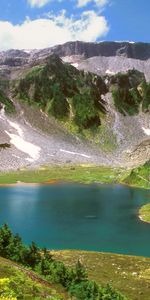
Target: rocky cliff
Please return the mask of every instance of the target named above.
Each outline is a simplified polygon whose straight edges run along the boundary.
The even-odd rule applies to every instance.
[[[81,56],[86,59],[92,57],[98,56],[111,57],[117,56],[140,60],[144,61],[150,59],[150,43],[142,43],[120,42],[111,42],[89,43],[78,41],[74,42],[68,42],[62,45],[58,45],[53,47],[40,50],[25,51],[21,50],[11,50],[4,52],[0,52],[0,65],[4,65],[15,66],[23,65],[27,63],[32,62],[37,59],[43,58],[51,54],[55,54],[61,57],[70,56]]]
[[[52,48],[51,51],[56,53],[57,55],[61,56],[82,55],[86,58],[89,58],[95,56],[104,56],[108,57],[117,56],[121,56],[129,58],[144,60],[146,60],[150,58],[150,44],[146,43],[140,43],[118,42],[108,42],[92,43],[88,43],[77,41],[75,42],[69,42],[63,45],[59,45]]]

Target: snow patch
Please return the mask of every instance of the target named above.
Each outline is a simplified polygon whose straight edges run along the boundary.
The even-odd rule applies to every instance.
[[[142,127],[143,130],[146,135],[150,136],[150,128],[146,128]]]
[[[7,131],[5,131],[7,135],[11,138],[10,143],[14,145],[16,148],[25,153],[29,155],[31,157],[27,158],[28,161],[33,162],[39,159],[40,155],[40,152],[41,148],[29,142],[25,141],[22,137],[15,134],[12,134]]]
[[[115,75],[115,72],[111,71],[108,69],[108,71],[107,69],[105,73],[107,74],[114,75]]]
[[[29,162],[33,162],[39,159],[40,155],[40,151],[41,149],[40,147],[33,144],[24,140],[23,136],[24,136],[22,128],[20,127],[18,123],[13,122],[9,120],[7,120],[8,124],[17,131],[17,134],[9,133],[11,132],[5,131],[5,132],[10,138],[11,139],[10,142],[12,144],[18,149],[23,152],[29,155],[29,158],[25,159],[28,160]],[[21,157],[18,157],[14,155],[14,157],[19,158]]]
[[[24,49],[23,51],[28,54],[32,52],[32,50],[30,49]]]
[[[72,63],[71,65],[75,67],[76,68],[78,68],[79,64],[77,63]]]
[[[15,129],[16,129],[19,135],[19,136],[23,137],[23,131],[19,125],[18,124],[8,120],[9,125]]]
[[[69,151],[61,149],[60,148],[60,152],[63,152],[75,155],[77,155],[88,158],[90,158],[92,157],[81,153]]]
[[[122,40],[123,41],[119,40],[121,41],[114,41],[117,43],[126,43],[135,44],[135,42],[134,41]]]
[[[22,159],[20,157],[14,154],[12,154],[12,156],[18,159]]]
[[[2,105],[2,108],[0,110],[0,119],[4,120],[5,118],[5,105]]]

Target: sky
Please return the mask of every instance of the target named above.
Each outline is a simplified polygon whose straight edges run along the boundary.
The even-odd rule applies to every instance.
[[[37,49],[44,48],[71,41],[79,40],[89,42],[114,41],[150,42],[149,28],[150,16],[150,0],[65,0],[0,0],[0,50],[15,49]]]

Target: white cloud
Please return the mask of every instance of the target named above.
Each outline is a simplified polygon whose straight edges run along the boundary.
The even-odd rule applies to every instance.
[[[108,2],[108,0],[76,0],[78,1],[77,4],[78,7],[83,7],[87,5],[89,3],[93,2],[99,7],[104,7]]]
[[[42,7],[51,1],[52,0],[27,0],[30,6],[33,7],[40,7],[38,8]]]
[[[9,22],[0,21],[0,50],[4,50],[12,48],[19,49],[32,49],[36,48],[38,49],[48,47],[59,44],[69,41],[81,40],[90,42],[95,41],[99,38],[106,35],[109,29],[107,22],[104,16],[99,16],[93,11],[87,11],[83,13],[79,19],[72,18],[67,18],[63,10],[59,16],[49,15],[49,18],[42,18],[34,20],[27,19],[25,22],[19,25],[14,25]]]
[[[87,4],[91,2],[91,0],[78,0],[77,6],[79,7],[83,7],[87,5]]]

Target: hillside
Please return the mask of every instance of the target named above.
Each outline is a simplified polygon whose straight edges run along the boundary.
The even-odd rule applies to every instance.
[[[149,259],[140,257],[135,257],[103,253],[98,253],[82,251],[68,251],[53,252],[55,259],[63,261],[67,265],[75,265],[77,259],[80,257],[85,264],[89,274],[89,278],[105,285],[108,282],[117,288],[132,300],[137,299],[137,294],[139,300],[149,300],[149,287],[147,283],[149,278]],[[24,295],[24,299],[28,298],[29,299],[46,299],[57,300],[70,299],[66,291],[60,286],[55,284],[49,283],[43,279],[36,273],[10,261],[10,260],[0,257],[0,266],[1,270],[0,277],[0,286],[7,287],[7,295],[11,294],[15,296]],[[95,261],[97,261],[96,267],[95,265]]]
[[[102,285],[89,279],[87,271],[80,259],[78,258],[74,267],[67,266],[61,261],[53,258],[53,255],[45,248],[41,249],[33,242],[28,246],[23,244],[22,240],[18,234],[13,234],[8,225],[4,224],[4,226],[0,228],[0,255],[6,259],[0,258],[0,262],[2,270],[0,284],[0,297],[15,297],[15,299],[25,299],[28,297],[32,299],[43,299],[44,295],[47,299],[51,298],[54,300],[64,299],[60,297],[62,294],[65,299],[69,299],[69,296],[76,300],[95,299],[100,300],[104,299],[111,300],[127,300],[127,298],[111,286],[108,284]],[[60,287],[63,292],[59,292],[58,297],[56,291],[60,291]],[[54,284],[56,285],[54,290]],[[10,259],[11,261],[5,260]]]
[[[150,85],[147,80],[147,71],[138,67],[145,63],[148,67],[149,55],[149,44],[113,43],[109,42],[96,44],[77,42],[71,42],[66,44],[47,49],[30,51],[11,50],[0,53],[0,122],[1,156],[0,170],[16,169],[26,167],[33,167],[48,164],[88,164],[114,166],[132,167],[144,164],[150,158],[150,130],[149,123]],[[115,73],[106,67],[104,56],[112,62],[115,58]],[[126,69],[121,69],[120,60],[122,60]],[[99,64],[103,71],[98,72]],[[132,64],[128,64],[128,60],[132,60]],[[140,63],[136,64],[138,59]]]
[[[44,299],[42,300],[46,299],[57,300],[70,299],[69,296],[65,290],[58,285],[56,286],[55,284],[49,283],[34,272],[14,263],[11,261],[7,259],[0,257],[0,271],[1,269],[0,276],[0,299]],[[12,297],[14,298],[9,298]]]
[[[21,79],[17,85],[17,89],[16,90],[18,99],[26,101],[31,105],[37,104],[39,108],[48,114],[51,115],[60,120],[65,120],[67,119],[74,122],[74,124],[78,126],[80,130],[83,128],[90,128],[94,126],[99,126],[101,123],[99,114],[102,113],[102,114],[106,113],[105,102],[101,99],[101,95],[106,93],[107,90],[104,81],[99,77],[91,73],[86,73],[79,71],[72,66],[63,63],[59,57],[55,55],[51,55],[48,60],[45,66],[37,67],[32,68],[23,79]]]
[[[89,278],[97,282],[105,284],[109,282],[113,286],[118,289],[131,300],[150,300],[150,289],[149,285],[150,273],[150,262],[149,258],[129,256],[125,255],[121,255],[109,253],[103,253],[74,250],[63,250],[61,251],[54,251],[53,253],[55,258],[64,261],[65,265],[74,266],[77,258],[80,256],[80,258],[85,265],[88,271]]]
[[[125,183],[130,184],[134,186],[136,186],[150,188],[150,161],[149,161],[144,164],[144,165],[137,168],[133,169],[131,173],[124,181]]]

